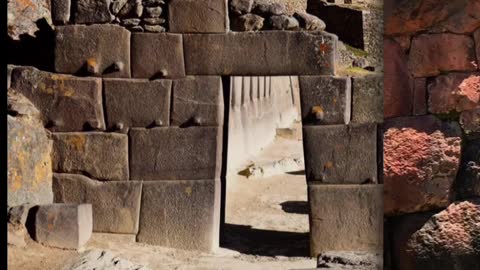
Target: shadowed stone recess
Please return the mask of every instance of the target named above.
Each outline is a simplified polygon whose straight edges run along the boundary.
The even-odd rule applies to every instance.
[[[187,179],[191,180],[202,179],[212,179],[220,177],[222,150],[222,129],[217,127],[198,127],[180,128],[173,127],[169,128],[160,128],[148,129],[132,128],[129,133],[131,154],[130,159],[131,179],[140,180],[178,180]]]
[[[128,157],[128,136],[123,134],[94,132],[82,133],[74,132],[76,133],[53,133],[53,150],[52,157],[53,163],[52,167],[54,172],[67,173],[77,173],[86,175],[99,180],[129,180]]]
[[[305,163],[307,181],[318,181],[323,183],[340,184],[346,184],[377,183],[377,136],[375,124],[352,124],[350,125],[312,126],[303,126],[303,132]]]
[[[29,99],[40,111],[43,124],[52,131],[81,131],[87,129],[105,130],[104,116],[102,102],[102,92],[101,79],[97,78],[81,78],[68,75],[58,74],[41,71],[35,68],[25,67],[16,67],[12,73],[12,87]]]
[[[203,251],[210,252],[219,246],[220,184],[220,180],[197,180],[193,181],[167,181],[143,182],[142,203],[140,218],[140,228],[137,237],[138,242],[183,249]]]
[[[107,128],[117,130],[125,130],[131,127],[145,127],[153,125],[158,126],[169,126],[172,80],[156,80],[152,81],[132,79],[104,79],[103,81],[107,122]]]
[[[333,75],[335,71],[334,59],[336,48],[337,36],[323,32],[266,31],[261,32],[232,32],[225,34],[184,34],[186,73],[190,75]]]
[[[55,72],[62,73],[108,77],[130,77],[130,32],[121,26],[108,25],[79,25],[57,26],[55,34]]]
[[[140,203],[142,183],[138,181],[122,181],[100,182],[81,175],[69,174],[61,174],[55,173],[53,176],[53,183],[54,199],[56,203],[87,203],[92,205],[93,213],[93,231],[98,232],[112,233],[135,234],[138,232],[138,222],[140,210]]]

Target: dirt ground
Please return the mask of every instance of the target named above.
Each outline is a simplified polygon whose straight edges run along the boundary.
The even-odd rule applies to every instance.
[[[97,249],[108,250],[123,258],[136,263],[149,266],[152,270],[195,269],[230,269],[234,270],[253,269],[271,270],[286,269],[307,269],[316,267],[316,260],[308,257],[308,229],[307,186],[303,172],[291,172],[280,175],[256,179],[247,179],[246,177],[234,174],[227,178],[227,193],[225,234],[220,248],[211,254],[165,248],[136,243],[133,235],[94,234],[83,250]],[[8,247],[8,269],[29,270],[60,270],[66,264],[78,258],[81,251],[70,251],[44,247],[30,240],[26,248]],[[249,162],[263,163],[289,156],[303,155],[302,142],[294,139],[277,138],[273,144],[263,150],[259,155]]]

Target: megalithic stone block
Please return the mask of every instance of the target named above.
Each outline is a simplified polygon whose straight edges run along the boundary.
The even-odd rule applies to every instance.
[[[85,133],[73,132],[75,133],[53,133],[52,167],[54,172],[65,173],[77,173],[86,174],[96,179],[105,180],[118,180],[123,181],[129,179],[128,157],[128,139],[127,135],[114,133],[89,132]]]
[[[169,16],[169,28],[170,32],[185,33],[218,33],[227,32],[228,28],[228,16],[227,9],[228,5],[227,0],[204,0],[200,1],[194,0],[176,0],[174,1],[170,1],[168,6]]]
[[[300,85],[300,89],[302,116],[303,124],[314,124],[318,125],[333,124],[347,124],[350,122],[351,112],[351,82],[350,78],[335,77],[329,76],[299,76]]]
[[[138,222],[140,210],[140,204],[142,183],[138,181],[120,181],[100,182],[81,175],[71,174],[54,174],[53,179],[53,184],[54,200],[58,203],[87,203],[92,205],[93,213],[93,231],[98,232],[112,233],[135,234],[138,232]]]
[[[168,126],[170,119],[170,109],[172,85],[172,80],[153,80],[153,81],[137,79],[123,79],[114,78],[103,80],[106,113],[107,119],[107,128],[117,130],[125,130],[131,127]]]
[[[376,183],[378,178],[377,169],[377,131],[376,124],[352,124],[348,125],[316,126],[304,126],[303,131],[305,166],[307,181],[316,181],[329,184],[349,184]]]
[[[34,221],[32,230],[34,240],[42,244],[47,246],[68,249],[78,249],[84,245],[90,238],[92,234],[92,208],[90,204],[50,204],[48,205],[42,205],[32,208]]]
[[[382,123],[384,118],[384,102],[383,95],[384,91],[383,82],[383,74],[370,74],[372,75],[359,76],[352,78],[352,123]]]
[[[104,24],[100,25],[79,25],[57,26],[55,34],[55,71],[59,73],[75,74],[108,77],[130,77],[130,32],[123,27],[115,25]]]
[[[337,41],[337,36],[325,32],[285,31],[264,31],[262,32],[232,32],[224,34],[184,34],[184,40],[186,71],[187,75],[318,75],[333,75],[335,71],[334,61]]]
[[[308,192],[310,207],[310,238],[311,256],[315,257],[322,253],[329,251],[347,251],[376,252],[381,253],[383,249],[383,185],[332,185],[316,184],[310,183],[308,186]]]
[[[194,181],[154,181],[144,182],[142,194],[142,204],[140,218],[140,228],[137,237],[138,242],[183,249],[203,251],[210,252],[219,246],[220,206],[220,180],[196,180]]]
[[[132,36],[132,75],[136,78],[176,78],[185,76],[185,68],[182,35],[178,34],[138,33],[134,33]]]
[[[174,80],[173,84],[171,124],[175,126],[187,125],[208,126],[223,126],[224,106],[222,81],[221,77],[211,76],[190,76],[184,79]]]
[[[191,180],[202,179],[212,179],[220,177],[222,150],[222,128],[216,127],[195,127],[183,128],[172,127],[168,128],[158,128],[148,129],[132,128],[129,133],[130,141],[130,158],[131,179],[140,180],[168,180],[187,179]]]
[[[35,68],[27,67],[18,67],[13,70],[12,77],[12,87],[30,100],[41,113],[42,122],[46,127],[52,131],[63,132],[67,131],[98,130],[105,130],[104,113],[103,114],[101,79],[92,77],[88,78],[81,78],[68,75],[57,74],[41,71]]]

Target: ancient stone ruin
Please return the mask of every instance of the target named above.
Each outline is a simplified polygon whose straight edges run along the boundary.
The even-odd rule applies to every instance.
[[[284,4],[249,0],[169,0],[71,0],[53,0],[50,8],[54,31],[51,69],[24,65],[11,66],[10,90],[28,100],[34,106],[37,132],[27,126],[9,134],[12,149],[9,153],[9,206],[27,203],[40,204],[35,213],[39,219],[44,215],[64,215],[87,223],[90,217],[93,232],[136,235],[136,241],[153,245],[210,252],[219,246],[224,215],[225,178],[228,162],[242,158],[241,142],[254,149],[271,130],[268,126],[263,130],[254,128],[287,119],[291,108],[301,107],[310,222],[310,255],[314,257],[328,251],[363,252],[381,254],[383,249],[383,216],[382,153],[378,127],[383,121],[383,81],[381,59],[362,28],[360,43],[352,42],[348,49],[342,44],[342,55],[349,58],[340,65],[338,33],[328,33],[329,22],[309,9],[295,10]],[[79,227],[77,233],[70,242],[77,248],[89,234]],[[25,113],[19,112],[9,114],[9,126],[22,121]],[[45,243],[56,246],[63,246],[47,235]],[[295,97],[290,89],[294,85],[300,88],[300,97]],[[231,118],[243,123],[228,130]],[[362,72],[351,71],[353,61]],[[33,135],[34,142],[18,140]],[[51,164],[52,172],[41,169]],[[60,205],[48,206],[52,201]],[[36,240],[42,242],[40,233]]]

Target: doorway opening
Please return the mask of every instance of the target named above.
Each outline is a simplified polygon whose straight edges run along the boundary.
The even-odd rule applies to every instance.
[[[307,184],[305,176],[300,103],[300,88],[297,76],[243,76],[241,77],[229,77],[224,84],[225,98],[225,127],[227,134],[226,150],[222,187],[223,201],[222,214],[221,247],[237,251],[243,254],[265,256],[309,257],[309,226],[307,192]]]

